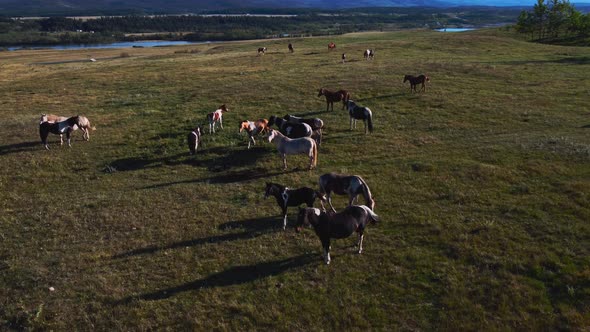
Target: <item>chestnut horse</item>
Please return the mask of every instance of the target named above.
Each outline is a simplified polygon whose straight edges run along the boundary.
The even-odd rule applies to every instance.
[[[334,42],[330,42],[328,45],[328,49],[331,50],[336,48],[336,44]]]
[[[427,76],[422,74],[416,77],[411,75],[405,75],[404,78],[403,83],[404,83],[409,80],[410,84],[410,91],[417,92],[416,89],[416,85],[421,84],[421,90],[419,91],[424,91],[425,93],[425,83],[430,81],[430,78]]]
[[[333,112],[333,103],[336,102],[342,101],[343,105],[342,109],[344,109],[346,103],[350,98],[350,93],[346,90],[339,90],[335,92],[328,90],[325,88],[323,88],[319,89],[318,97],[323,96],[325,96],[327,105],[327,111],[329,110],[330,104]]]
[[[249,137],[248,149],[250,149],[251,144],[254,145],[256,144],[254,137],[257,134],[263,133],[269,130],[268,124],[268,120],[262,118],[255,121],[251,121],[245,120],[240,122],[239,133],[240,133],[244,130],[246,131]]]
[[[223,129],[222,120],[222,116],[224,112],[229,112],[229,109],[225,106],[227,105],[223,104],[215,111],[208,114],[207,115],[207,119],[209,123],[209,130],[210,134],[215,132],[215,125],[218,121],[222,130]]]
[[[323,257],[326,264],[330,264],[330,246],[331,239],[338,239],[347,238],[355,232],[359,235],[357,245],[359,255],[363,250],[362,245],[364,237],[364,233],[365,229],[369,223],[374,223],[379,221],[379,216],[366,206],[361,205],[359,206],[350,206],[338,213],[327,213],[315,208],[300,208],[297,219],[296,230],[299,231],[303,225],[311,225],[318,236],[321,242],[323,249]]]

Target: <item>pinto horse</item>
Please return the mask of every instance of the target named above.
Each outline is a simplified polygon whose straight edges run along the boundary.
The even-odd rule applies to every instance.
[[[43,145],[49,151],[49,146],[47,142],[47,138],[50,133],[55,134],[60,136],[61,145],[63,145],[62,135],[65,134],[67,139],[68,146],[71,147],[71,134],[74,130],[75,125],[76,126],[80,127],[80,116],[75,116],[66,119],[62,121],[54,122],[49,122],[45,121],[40,123],[39,128],[40,137]]]
[[[327,105],[327,112],[329,109],[331,104],[332,112],[333,110],[333,103],[336,102],[342,101],[343,105],[342,109],[344,109],[346,103],[350,98],[350,93],[346,90],[339,90],[335,92],[326,89],[326,88],[323,88],[319,89],[318,97],[323,96],[325,96]]]
[[[316,167],[318,158],[317,147],[317,143],[313,139],[306,137],[291,139],[285,136],[277,130],[271,130],[268,136],[268,141],[274,143],[283,161],[284,170],[287,169],[286,155],[293,154],[307,154],[310,161],[309,168],[310,170]]]
[[[370,60],[374,59],[374,51],[372,49],[369,49],[365,50],[363,55],[365,60]]]
[[[334,42],[330,42],[328,45],[328,49],[331,50],[336,48],[336,44]]]
[[[331,258],[330,259],[331,239],[338,239],[347,238],[355,232],[358,234],[358,253],[361,254],[363,250],[362,245],[366,226],[370,223],[374,223],[379,221],[379,216],[366,206],[361,205],[359,206],[350,206],[338,213],[329,214],[316,208],[300,208],[299,210],[296,229],[299,231],[303,225],[311,225],[320,239],[323,249],[323,257],[326,264],[330,264]]]
[[[321,145],[322,134],[322,130],[324,126],[323,120],[316,118],[302,118],[287,114],[283,118],[289,123],[296,124],[305,123],[309,125],[314,132],[314,136],[313,134],[312,137],[317,136],[316,142]]]
[[[365,125],[365,135],[367,132],[367,127],[370,133],[373,131],[372,111],[367,107],[362,107],[357,105],[350,99],[347,103],[347,107],[349,112],[350,120],[350,130],[353,130],[353,123],[356,130],[356,120],[363,120]]]
[[[365,201],[365,205],[374,211],[375,202],[370,190],[364,179],[357,175],[346,175],[334,173],[327,173],[320,176],[319,181],[320,193],[325,194],[328,202],[333,212],[336,212],[331,201],[331,193],[333,192],[338,195],[349,195],[349,202],[348,206],[351,206],[353,202],[357,198],[359,194],[363,194]],[[325,211],[325,208],[322,201],[322,207]]]
[[[262,48],[258,48],[257,54],[260,55],[264,55],[266,52],[267,48],[265,47],[260,47]]]
[[[269,130],[268,124],[268,120],[262,118],[255,121],[251,121],[245,120],[240,122],[239,133],[245,130],[249,136],[248,149],[250,149],[251,144],[255,145],[256,143],[254,137],[256,134],[263,133]]]
[[[272,195],[276,198],[277,203],[282,210],[283,217],[283,229],[286,229],[287,219],[287,206],[296,207],[305,204],[309,207],[312,207],[316,199],[324,200],[324,196],[311,188],[305,187],[297,189],[290,189],[279,184],[267,182],[265,192],[265,199]]]
[[[201,129],[198,125],[189,134],[187,138],[188,145],[191,156],[195,154],[198,148],[198,146],[201,141]]]
[[[430,81],[430,78],[427,76],[422,74],[416,77],[411,75],[405,75],[404,78],[403,83],[404,83],[409,80],[410,84],[410,91],[417,92],[416,90],[416,86],[421,83],[421,90],[418,91],[424,91],[425,93],[425,83]]]
[[[79,128],[83,132],[83,136],[84,140],[89,141],[90,137],[89,133],[91,129],[92,130],[96,130],[96,127],[92,127],[88,118],[83,116],[79,116],[79,120],[77,124],[73,128],[73,132]],[[64,121],[69,118],[65,117],[51,114],[42,114],[41,116],[40,123],[46,122],[53,123],[57,122]],[[60,134],[60,139],[63,145],[63,138]]]
[[[293,138],[310,137],[313,135],[313,131],[312,127],[305,123],[290,123],[286,120],[282,118],[273,115],[269,119],[268,126],[276,125],[281,133],[289,138]]]
[[[207,115],[207,119],[209,123],[209,133],[215,133],[215,125],[218,121],[222,130],[223,129],[222,118],[223,113],[225,112],[229,112],[229,109],[225,106],[227,105],[223,104],[215,111],[208,114]]]

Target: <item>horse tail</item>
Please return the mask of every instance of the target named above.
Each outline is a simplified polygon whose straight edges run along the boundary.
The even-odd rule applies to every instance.
[[[362,185],[363,195],[365,197],[366,203],[366,205],[371,211],[374,207],[374,201],[372,197],[372,194],[367,184],[362,177],[358,176],[357,176]]]
[[[314,169],[317,166],[318,156],[317,144],[315,140],[312,139],[311,141],[313,142],[312,147],[313,151],[313,163]]]
[[[373,132],[372,112],[367,108],[366,110],[368,118],[367,117],[368,124],[368,128],[369,132]]]

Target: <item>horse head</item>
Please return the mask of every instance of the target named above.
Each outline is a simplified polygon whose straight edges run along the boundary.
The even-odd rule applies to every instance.
[[[223,104],[218,108],[223,112],[221,113],[225,112],[229,112],[229,109],[225,106],[227,105]]]
[[[277,130],[271,129],[267,137],[269,143],[270,142],[271,142],[276,138],[277,134]]]
[[[403,80],[403,84],[404,83],[410,79],[410,75],[405,75]]]
[[[273,183],[269,182],[266,182],[266,185],[264,197],[266,199],[271,195],[271,191],[273,187]]]
[[[324,95],[325,91],[325,88],[321,88],[320,87],[319,92],[317,97],[319,97],[323,95]]]

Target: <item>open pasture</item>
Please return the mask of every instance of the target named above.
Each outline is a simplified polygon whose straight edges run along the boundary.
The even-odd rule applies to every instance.
[[[496,330],[588,329],[590,319],[590,49],[531,44],[491,30],[456,34],[421,31],[352,34],[329,38],[266,40],[151,49],[0,52],[0,114],[3,120],[0,144],[0,329],[107,330],[267,329],[272,330]],[[320,242],[310,228],[296,234],[293,228],[297,212],[291,208],[286,232],[275,200],[263,198],[266,182],[317,189],[319,175],[330,172],[362,175],[372,190],[381,222],[367,227],[361,256],[354,249],[355,237],[332,242],[332,264],[322,263]],[[239,121],[289,114],[321,118],[326,126],[316,169],[307,171],[307,156],[289,156],[289,168],[285,173],[274,145],[257,138],[257,145],[247,150],[247,135],[238,133]],[[39,140],[38,121],[41,114],[86,115],[96,128],[89,143],[82,140],[80,131],[73,132],[72,148],[59,147],[57,135],[50,136],[51,151],[45,151]],[[361,127],[349,132],[349,117],[338,103],[331,112],[317,95],[319,87],[350,90],[352,100],[373,110],[375,132],[365,135]],[[225,103],[230,111],[223,114],[224,129],[211,136],[204,130],[197,155],[189,156],[185,137],[197,123],[207,128],[206,115]],[[429,75],[425,93],[411,93],[403,75]],[[335,208],[343,209],[348,197],[333,196]],[[362,51],[375,49],[375,59],[365,62]],[[265,56],[257,56],[257,47],[268,47]],[[96,62],[57,62],[93,58]],[[340,54],[347,53],[347,63],[341,63]],[[338,46],[329,52],[330,40]]]

